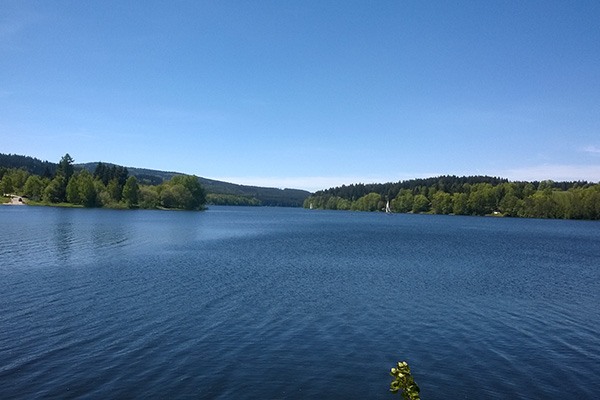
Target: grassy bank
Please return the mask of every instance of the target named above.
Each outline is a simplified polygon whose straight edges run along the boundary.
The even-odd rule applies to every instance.
[[[48,206],[53,207],[72,208],[83,208],[83,206],[70,203],[54,203],[39,201],[34,201],[30,200],[25,204],[33,206]]]

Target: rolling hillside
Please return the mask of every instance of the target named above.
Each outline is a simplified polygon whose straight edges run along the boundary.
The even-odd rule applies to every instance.
[[[305,199],[311,194],[307,191],[296,189],[283,189],[241,185],[237,184],[198,177],[207,194],[218,194],[238,196],[256,199],[264,206],[276,206],[301,207]],[[40,160],[34,157],[0,153],[0,167],[11,168],[22,168],[33,174],[42,175],[46,170],[46,173],[53,174],[58,164]],[[140,183],[148,185],[157,185],[177,174],[184,174],[179,172],[163,171],[131,167],[127,167],[129,174],[135,176]],[[85,169],[93,173],[98,162],[74,164],[75,170]],[[103,163],[109,166],[114,165],[109,163]]]

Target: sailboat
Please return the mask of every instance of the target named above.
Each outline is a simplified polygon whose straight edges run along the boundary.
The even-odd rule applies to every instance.
[[[390,206],[390,204],[389,199],[386,204],[386,208],[385,211],[387,215],[391,215],[392,213]]]

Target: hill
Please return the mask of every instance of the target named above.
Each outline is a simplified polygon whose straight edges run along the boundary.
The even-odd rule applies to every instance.
[[[515,217],[581,219],[600,220],[600,184],[589,183],[585,181],[557,182],[549,180],[538,182],[511,182],[506,179],[487,176],[440,176],[435,178],[419,179],[381,184],[355,184],[318,191],[306,199],[303,207],[322,209],[368,211],[380,211],[388,208],[397,213],[416,213],[474,215],[480,216],[489,215]]]
[[[199,177],[199,180],[208,195],[215,194],[238,196],[252,199],[256,199],[264,206],[301,207],[304,201],[310,194],[308,191],[296,189],[282,189],[242,185]],[[127,167],[129,174],[135,176],[140,183],[155,185],[170,179],[175,175],[182,174],[178,172],[154,170],[141,168]],[[93,163],[75,164],[76,168],[86,169],[91,172],[93,172],[98,163],[93,161]],[[112,166],[110,163],[103,163],[107,165]]]
[[[53,175],[58,164],[47,161],[43,161],[33,157],[11,154],[4,154],[0,153],[0,168],[10,168],[23,169],[32,174],[43,176],[45,174]]]
[[[307,191],[296,189],[283,189],[242,185],[199,177],[200,182],[204,188],[209,198],[213,195],[224,195],[222,197],[233,197],[247,199],[246,204],[259,204],[265,206],[276,206],[301,207],[305,199],[311,194]],[[53,175],[58,164],[27,156],[0,153],[0,167],[23,169],[32,174],[40,175],[47,174]],[[131,167],[127,167],[129,174],[135,176],[141,184],[152,185],[158,185],[164,181],[169,180],[175,175],[184,174],[179,172],[165,171]],[[75,171],[85,169],[93,173],[99,162],[74,164]],[[238,202],[228,202],[227,204],[241,204]],[[112,167],[115,164],[107,163],[102,163]]]

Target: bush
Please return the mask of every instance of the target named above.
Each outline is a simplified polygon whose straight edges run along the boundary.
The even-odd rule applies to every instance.
[[[411,374],[411,370],[406,362],[398,362],[396,367],[391,369],[390,375],[396,379],[391,382],[391,391],[395,393],[402,390],[401,395],[404,400],[420,400],[420,388],[414,380]]]

